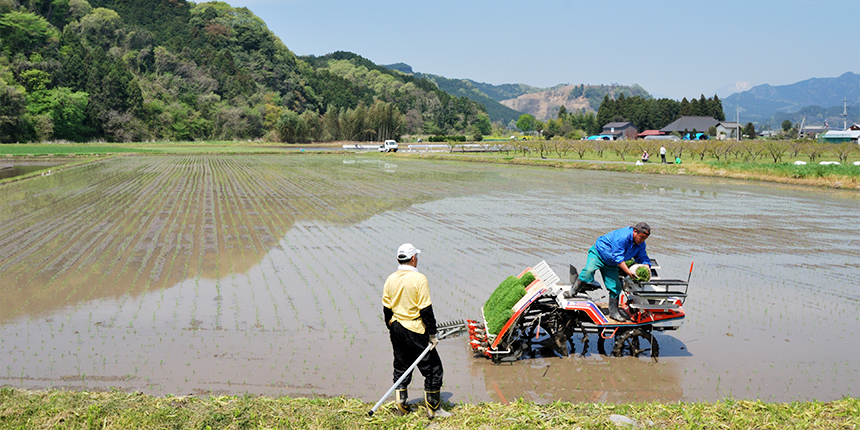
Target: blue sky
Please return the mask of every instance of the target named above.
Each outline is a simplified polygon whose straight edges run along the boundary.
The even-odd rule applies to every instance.
[[[233,7],[249,7],[296,55],[321,55],[340,50],[354,52],[378,64],[407,63],[420,72],[495,84],[522,83],[545,88],[561,83],[580,84],[639,84],[657,97],[707,97],[735,83],[783,85],[811,78],[835,77],[849,71],[860,74],[860,24],[860,0],[758,0],[709,2],[685,0],[615,0],[593,1],[538,0],[530,2],[471,0],[439,1],[227,0]]]

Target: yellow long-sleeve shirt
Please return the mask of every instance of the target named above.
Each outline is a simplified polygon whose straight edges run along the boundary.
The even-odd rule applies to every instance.
[[[408,265],[400,265],[397,270],[388,277],[384,284],[382,302],[385,307],[392,310],[393,316],[390,322],[397,321],[405,328],[416,333],[422,334],[426,331],[419,311],[431,305],[429,290],[429,284],[426,276],[417,271],[415,267]]]

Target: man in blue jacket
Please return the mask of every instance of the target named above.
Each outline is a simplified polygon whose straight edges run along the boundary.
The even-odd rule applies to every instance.
[[[574,296],[583,284],[594,282],[594,273],[599,269],[609,294],[609,317],[618,321],[630,321],[629,316],[625,313],[620,312],[618,307],[621,288],[619,277],[619,269],[635,280],[636,276],[627,265],[626,261],[634,258],[636,263],[650,265],[650,260],[647,255],[645,241],[650,235],[650,227],[647,223],[639,222],[635,226],[621,228],[599,237],[596,242],[589,250],[585,268],[581,272],[571,288]]]

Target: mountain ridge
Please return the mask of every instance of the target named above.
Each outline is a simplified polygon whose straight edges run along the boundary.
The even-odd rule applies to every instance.
[[[563,83],[547,88],[542,88],[520,83],[510,83],[497,85],[480,82],[467,78],[453,79],[437,75],[415,72],[410,65],[401,62],[382,66],[384,67],[417,77],[424,78],[434,82],[443,90],[453,95],[466,97],[483,104],[486,108],[491,120],[509,124],[523,114],[529,114],[540,120],[555,118],[560,107],[564,106],[569,111],[587,111],[596,113],[604,96],[608,95],[613,99],[623,92],[627,97],[640,96],[646,98],[653,98],[646,90],[637,84],[629,86],[614,84],[584,84],[574,85]]]
[[[761,127],[768,126],[774,128],[780,125],[775,123],[777,117],[784,118],[786,114],[799,113],[802,109],[812,106],[824,107],[841,106],[845,99],[850,106],[860,105],[860,75],[852,72],[847,72],[835,78],[812,78],[790,84],[775,86],[768,84],[757,85],[746,91],[733,94],[723,99],[723,106],[728,118],[739,112],[742,122],[751,122]],[[838,119],[832,118],[824,118],[829,120]]]

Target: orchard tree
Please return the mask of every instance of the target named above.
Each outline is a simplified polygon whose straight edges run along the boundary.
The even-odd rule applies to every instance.
[[[524,114],[519,117],[516,123],[516,127],[520,130],[525,133],[529,133],[537,129],[538,125],[538,122],[535,117],[529,114]]]
[[[756,137],[756,134],[754,125],[750,122],[749,122],[744,126],[743,133],[743,134],[747,136],[748,138],[753,139]]]

